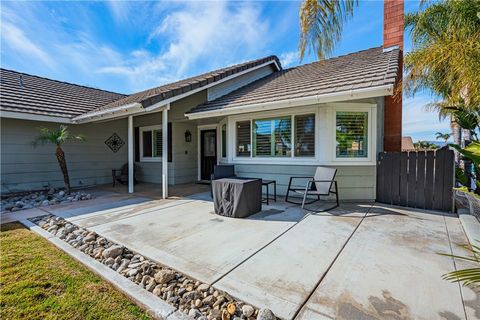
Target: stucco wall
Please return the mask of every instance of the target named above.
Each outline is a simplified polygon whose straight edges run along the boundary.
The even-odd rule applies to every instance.
[[[1,192],[5,193],[36,189],[41,189],[52,186],[57,187],[63,186],[63,178],[55,154],[55,146],[50,144],[33,147],[32,142],[39,134],[38,127],[58,128],[57,124],[24,120],[1,118]],[[111,169],[120,167],[127,162],[127,147],[126,143],[117,153],[112,152],[104,143],[115,131],[127,144],[127,119],[123,119],[97,124],[70,125],[70,129],[76,133],[83,133],[86,137],[86,141],[82,143],[78,142],[67,143],[64,147],[72,187],[111,183]]]

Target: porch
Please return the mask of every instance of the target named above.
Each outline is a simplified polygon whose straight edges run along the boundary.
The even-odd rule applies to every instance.
[[[279,202],[263,207],[263,211],[246,219],[233,219],[215,215],[208,192],[192,194],[178,199],[152,200],[123,193],[116,195],[116,201],[108,201],[108,207],[96,205],[89,201],[45,210],[125,246],[151,259],[211,285],[253,305],[272,309],[277,316],[283,319],[360,319],[383,319],[388,316],[403,319],[423,319],[446,318],[461,319],[478,317],[478,295],[469,289],[443,280],[440,275],[461,266],[461,262],[438,254],[439,252],[463,254],[454,243],[466,243],[466,238],[457,217],[442,213],[367,203],[342,204],[340,208],[321,214],[313,214],[294,205]],[[199,185],[185,187],[185,194]],[[144,190],[146,196],[150,190]]]

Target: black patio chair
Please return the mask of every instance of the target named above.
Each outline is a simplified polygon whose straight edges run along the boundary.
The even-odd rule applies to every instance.
[[[303,209],[305,209],[305,205],[320,201],[320,196],[328,196],[331,194],[335,194],[336,204],[332,207],[317,211],[318,212],[331,210],[339,206],[338,190],[337,181],[334,179],[337,172],[337,169],[322,167],[317,167],[314,177],[290,177],[290,179],[286,195],[285,201],[291,203],[301,205]],[[300,202],[289,200],[290,192],[298,193],[302,196],[302,201]],[[296,179],[301,179],[305,180],[308,179],[305,186],[292,186],[292,182]],[[318,198],[307,201],[307,196],[311,196],[310,195]],[[334,185],[334,190],[331,189]]]
[[[123,184],[128,184],[128,162],[121,167],[121,169],[112,169],[112,184],[114,188],[115,186],[116,181],[120,182],[123,186]],[[135,163],[134,166],[134,184],[137,184],[138,182],[136,178],[136,172],[138,171],[138,167]]]

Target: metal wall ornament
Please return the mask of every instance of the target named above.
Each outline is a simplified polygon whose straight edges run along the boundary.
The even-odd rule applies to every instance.
[[[113,133],[105,142],[106,145],[115,153],[117,153],[124,144],[125,146],[125,142],[115,133]]]
[[[191,142],[192,140],[192,136],[191,132],[187,129],[185,132],[185,142]]]

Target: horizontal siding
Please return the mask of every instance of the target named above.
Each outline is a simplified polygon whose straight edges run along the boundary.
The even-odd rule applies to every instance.
[[[345,200],[371,200],[375,199],[375,179],[376,171],[375,166],[342,166],[337,168],[338,170],[336,178],[339,189],[339,198]],[[285,195],[288,185],[290,176],[313,176],[316,166],[277,165],[270,164],[270,165],[237,164],[235,167],[236,174],[241,177],[256,177],[271,180],[276,180],[277,184],[277,193],[280,195]]]
[[[1,123],[1,192],[4,193],[46,188],[51,186],[56,187],[63,187],[63,178],[55,154],[55,146],[50,144],[33,146],[32,142],[39,134],[38,127],[58,128],[56,124],[23,120],[2,118]],[[82,143],[78,142],[69,142],[63,146],[65,153],[72,187],[87,186],[112,182],[111,172],[112,168],[120,168],[127,160],[127,148],[126,144],[115,154],[104,142],[115,132],[127,143],[127,119],[122,119],[105,123],[95,124],[70,125],[70,130],[75,133],[86,135],[86,141]]]

